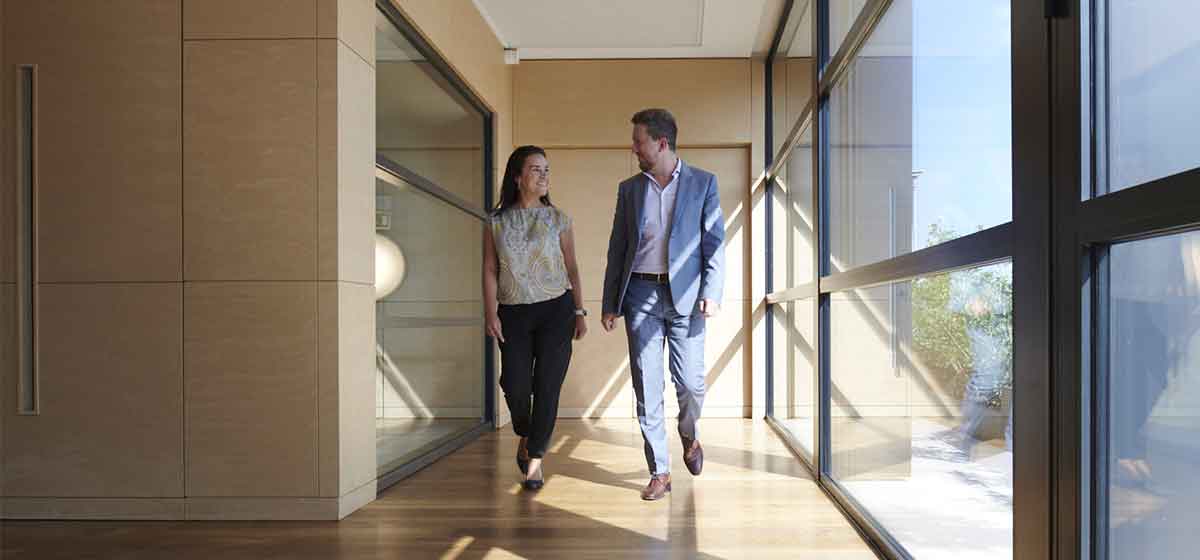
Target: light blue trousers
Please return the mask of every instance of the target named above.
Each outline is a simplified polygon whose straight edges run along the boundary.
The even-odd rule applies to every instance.
[[[668,286],[632,277],[629,283],[623,303],[633,385],[637,402],[637,414],[644,441],[645,456],[651,475],[670,473],[670,461],[664,415],[665,374],[664,369],[664,346],[669,352],[669,367],[679,406],[678,428],[681,438],[692,440],[698,439],[697,425],[706,391],[704,360],[705,317],[697,311],[692,315],[679,315],[675,309]]]

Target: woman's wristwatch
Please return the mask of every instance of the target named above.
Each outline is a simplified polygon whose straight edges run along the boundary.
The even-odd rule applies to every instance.
[[[581,308],[577,308],[574,312],[576,316],[587,316],[588,314],[586,309]]]

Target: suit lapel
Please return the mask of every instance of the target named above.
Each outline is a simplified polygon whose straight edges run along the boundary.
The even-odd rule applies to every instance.
[[[680,171],[676,185],[676,194],[675,203],[672,212],[671,228],[673,229],[678,222],[684,206],[690,202],[690,194],[691,174],[689,166],[681,160],[680,167]]]
[[[649,179],[642,174],[641,180],[631,194],[635,198],[632,202],[636,210],[633,225],[633,237],[636,241],[635,244],[640,242],[642,228],[644,221],[645,202],[647,190],[649,187]]]

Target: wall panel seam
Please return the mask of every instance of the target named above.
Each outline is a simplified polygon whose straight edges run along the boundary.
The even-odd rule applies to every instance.
[[[345,41],[340,36],[335,40],[339,43],[345,46],[352,52],[361,60],[371,68],[375,70],[375,65],[369,61],[351,45]]]

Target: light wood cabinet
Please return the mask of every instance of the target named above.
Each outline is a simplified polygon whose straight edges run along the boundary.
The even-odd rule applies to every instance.
[[[12,224],[16,187],[11,130],[15,122],[17,66],[36,65],[34,134],[37,149],[35,234],[38,281],[37,322],[39,415],[17,415],[13,352],[4,352],[3,490],[7,497],[170,497],[183,495],[182,288],[181,2],[160,0],[71,0],[5,1],[3,5],[3,69],[0,73],[5,128],[4,225]],[[16,282],[10,246],[5,247],[6,281]],[[15,283],[4,291],[10,306],[15,306]],[[11,321],[16,308],[2,316]]]
[[[181,49],[179,1],[125,0],[109,2],[59,1],[5,3],[5,110],[12,113],[16,64],[34,64],[37,68],[36,116],[37,158],[37,235],[39,276],[42,282],[172,281],[181,279],[182,193],[181,148]]]

